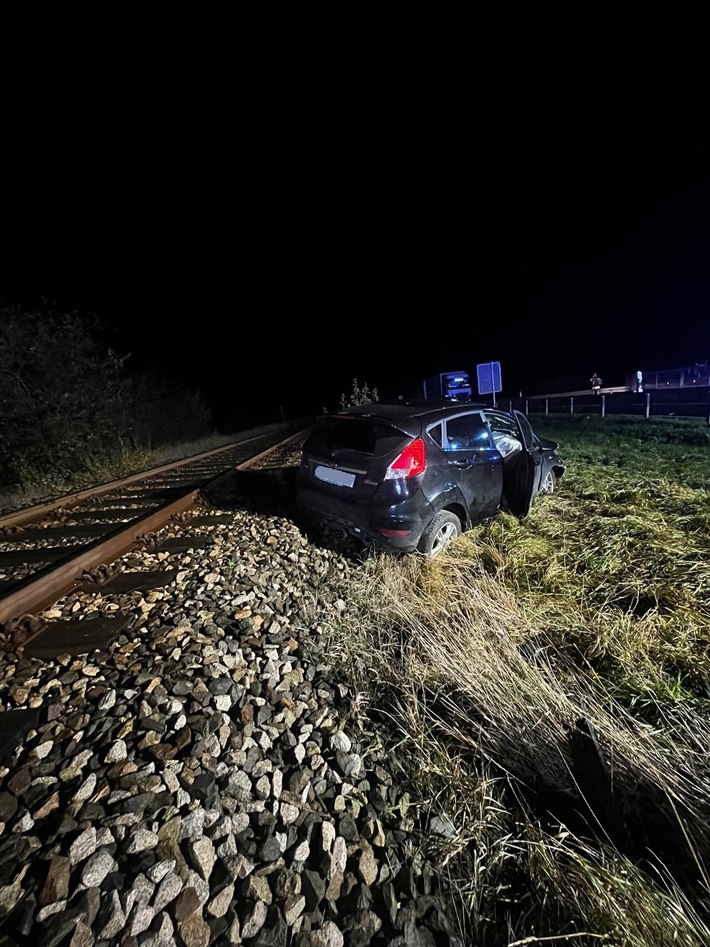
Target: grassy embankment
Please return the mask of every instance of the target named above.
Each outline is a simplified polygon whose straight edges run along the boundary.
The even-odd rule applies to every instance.
[[[501,514],[458,539],[449,553],[433,561],[370,556],[354,571],[348,599],[358,605],[352,626],[332,628],[331,654],[338,654],[358,690],[362,725],[385,720],[392,735],[392,756],[418,794],[411,801],[425,825],[430,817],[445,814],[452,826],[446,834],[426,832],[423,842],[456,893],[457,912],[465,943],[487,945],[548,943],[707,946],[710,942],[710,671],[710,436],[701,422],[672,419],[537,418],[538,432],[558,440],[568,468],[555,493],[537,500],[525,521]]]

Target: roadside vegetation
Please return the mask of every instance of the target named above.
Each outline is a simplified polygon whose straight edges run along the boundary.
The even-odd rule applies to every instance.
[[[523,522],[503,513],[461,537],[437,559],[364,556],[346,591],[352,623],[331,628],[329,646],[360,695],[354,713],[364,728],[382,724],[390,735],[392,756],[415,791],[410,799],[422,825],[422,845],[454,892],[463,943],[481,945],[564,943],[651,947],[710,944],[710,522],[708,429],[696,419],[533,418],[536,430],[559,441],[568,469],[553,495],[539,498]]]
[[[116,351],[111,347],[111,336],[96,317],[52,310],[28,311],[16,306],[0,305],[0,493],[10,500],[29,500],[110,479],[142,468],[152,453],[182,443],[214,438],[212,414],[197,392],[186,385],[172,385],[155,371],[133,367],[130,353]]]
[[[61,494],[119,478],[230,443],[236,438],[216,432],[210,408],[188,384],[172,385],[155,371],[134,368],[129,353],[113,351],[110,336],[97,319],[73,312],[35,311],[0,305],[0,513]],[[278,423],[240,432],[242,438],[277,428]]]
[[[357,379],[353,379],[351,391],[349,395],[342,393],[340,397],[340,408],[343,409],[354,406],[375,403],[380,400],[378,389],[373,387],[372,390],[366,381],[360,385]]]

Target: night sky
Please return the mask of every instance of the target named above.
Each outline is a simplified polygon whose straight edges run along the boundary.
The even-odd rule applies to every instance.
[[[204,394],[224,430],[336,408],[355,378],[377,388],[383,399],[410,394],[421,376],[500,361],[504,396],[585,387],[593,370],[609,385],[622,384],[630,371],[678,367],[710,359],[710,156],[706,124],[654,103],[593,109],[588,98],[573,111],[521,96],[464,110],[404,98],[367,109],[352,92],[335,109],[314,107],[283,88],[270,111],[242,104],[218,123],[195,107],[185,116],[175,104],[161,114],[85,123],[80,116],[17,141],[5,185],[0,250],[0,301],[32,308],[42,303],[97,315],[112,328],[113,347],[137,368],[150,365]]]

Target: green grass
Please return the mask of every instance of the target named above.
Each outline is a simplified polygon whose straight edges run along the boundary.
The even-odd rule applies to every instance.
[[[391,735],[392,755],[415,790],[413,800],[424,827],[431,813],[445,813],[455,830],[447,839],[425,831],[429,853],[452,892],[464,942],[493,945],[544,941],[627,945],[710,944],[710,585],[708,464],[710,445],[707,428],[701,422],[665,419],[533,418],[537,431],[558,441],[568,469],[553,495],[539,498],[524,521],[502,513],[461,537],[447,553],[435,560],[370,556],[350,574],[348,624],[332,628],[330,649],[363,697],[361,707]],[[580,736],[580,720],[594,736],[597,749],[589,756],[589,740]]]

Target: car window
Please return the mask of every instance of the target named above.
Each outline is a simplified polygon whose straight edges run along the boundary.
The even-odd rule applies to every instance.
[[[480,413],[457,416],[446,421],[446,437],[443,445],[444,449],[449,451],[466,450],[485,450],[493,447],[489,430],[485,424]]]
[[[533,431],[529,421],[527,417],[519,411],[515,411],[515,416],[520,427],[520,430],[524,439],[525,446],[529,449],[536,445],[537,438]]]
[[[486,413],[486,417],[493,432],[498,432],[510,435],[514,437],[519,437],[519,433],[518,428],[513,418],[493,413]]]
[[[441,448],[443,441],[443,425],[440,423],[433,426],[427,430],[427,432],[434,442]]]
[[[513,418],[487,411],[486,418],[490,426],[494,442],[502,457],[506,459],[518,453],[523,447],[518,426]]]
[[[407,435],[392,426],[368,419],[349,419],[347,420],[334,420],[327,422],[310,436],[305,448],[310,452],[336,455],[339,451],[358,452],[374,456],[386,455],[408,439]]]

